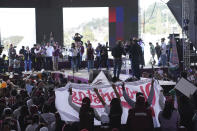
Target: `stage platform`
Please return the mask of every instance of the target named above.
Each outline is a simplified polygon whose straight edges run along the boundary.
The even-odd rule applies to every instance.
[[[86,70],[88,69],[83,69],[78,71],[78,72],[73,73],[73,71],[71,70],[62,69],[61,71],[46,71],[49,72],[53,74],[57,74],[57,76],[61,74],[62,75],[70,81],[72,80],[73,81],[76,83],[78,83],[80,81],[82,83],[88,83],[89,79],[89,75],[90,73]],[[132,77],[131,75],[127,74],[126,73],[125,69],[123,69],[121,74],[120,75],[120,80],[123,81],[124,81],[129,78]],[[160,85],[169,86],[169,85],[173,86],[177,84],[176,83],[171,81],[159,81]],[[145,72],[151,72],[152,70],[153,69],[149,67],[145,67],[141,72],[147,71]],[[34,71],[33,74],[40,74],[44,71],[37,71],[39,72]],[[112,67],[109,71],[109,73],[110,73],[112,77],[113,75],[113,71]],[[24,75],[28,75],[33,73],[32,72],[23,72]],[[157,67],[153,67],[156,69],[160,69],[162,68]],[[104,71],[106,69],[102,68],[104,69],[100,69]],[[164,68],[165,71],[168,68]],[[96,70],[95,68],[94,70]],[[142,77],[141,79],[143,79]]]

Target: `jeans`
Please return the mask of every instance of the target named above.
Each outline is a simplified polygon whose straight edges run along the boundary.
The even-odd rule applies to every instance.
[[[167,57],[166,54],[162,54],[161,56],[161,60],[162,66],[166,66],[166,61]]]
[[[31,67],[32,61],[30,60],[25,60],[25,71],[27,71],[27,65],[29,70],[30,71],[31,71]]]
[[[132,58],[128,58],[130,59],[131,69],[131,75],[133,75],[133,71],[132,62]]]
[[[94,60],[88,60],[88,73],[90,70],[91,69],[95,68],[94,67]]]
[[[43,57],[39,56],[37,56],[36,59],[36,64],[35,62],[36,66],[36,70],[39,71],[43,68],[44,68],[46,64],[45,63],[45,59]]]
[[[98,70],[101,66],[101,57],[99,56],[96,57],[97,64],[97,68]]]
[[[0,73],[4,73],[7,72],[7,66],[1,66],[0,64]]]
[[[9,67],[12,67],[14,64],[14,59],[9,58]]]
[[[107,62],[107,70],[109,70],[110,66],[110,62],[108,58],[106,64]]]
[[[59,56],[54,56],[53,59],[53,70],[58,70],[58,60]]]
[[[73,71],[76,71],[74,70],[78,71],[78,66],[77,68],[78,63],[77,65],[78,61],[77,57],[72,57],[71,63]]]
[[[80,54],[79,67],[80,68],[82,68],[82,66],[83,54]]]
[[[137,58],[133,59],[132,60],[132,67],[133,75],[138,79],[140,79],[140,75],[141,75],[139,67],[139,59]]]
[[[81,68],[80,67],[81,61],[80,56],[81,55],[77,56],[77,69]]]
[[[52,57],[46,57],[46,62],[45,69],[48,70],[53,70],[53,64]]]
[[[120,58],[114,58],[114,77],[118,78],[119,80],[120,71],[121,73],[122,59]]]

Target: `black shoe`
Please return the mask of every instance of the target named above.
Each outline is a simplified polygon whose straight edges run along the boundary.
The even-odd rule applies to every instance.
[[[118,78],[116,80],[117,81],[123,81]]]
[[[116,82],[117,80],[118,79],[114,76],[112,79],[112,82]]]

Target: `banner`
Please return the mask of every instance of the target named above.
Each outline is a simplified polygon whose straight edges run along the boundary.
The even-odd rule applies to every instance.
[[[189,98],[194,94],[197,89],[197,87],[185,79],[183,78],[181,78],[175,87],[175,89],[176,89]]]
[[[113,89],[110,85],[111,84],[107,85],[105,84],[101,86],[92,84],[93,85],[83,84],[78,84],[68,83],[66,86],[55,90],[56,99],[55,104],[56,102],[56,107],[58,111],[60,114],[62,120],[67,121],[79,121],[79,113],[73,109],[73,108],[69,103],[68,101],[69,95],[68,89],[71,87],[73,91],[72,98],[72,103],[76,106],[81,107],[82,99],[85,97],[89,97],[91,101],[91,107],[93,107],[97,111],[100,116],[104,114],[108,115],[104,112],[104,108],[102,104],[93,90],[94,88],[98,89],[101,96],[108,105],[110,105],[111,100],[115,97],[116,97]],[[138,81],[135,82],[125,83],[126,92],[133,101],[136,101],[136,94],[137,92],[141,92],[143,93],[146,100],[147,100],[151,89],[151,80],[149,79],[146,79]],[[159,96],[161,88],[157,81],[155,81],[154,86],[154,96],[153,98],[151,107],[153,111],[153,118],[155,127],[158,127],[159,125],[158,119],[158,115],[161,110],[160,106],[159,105]],[[118,83],[116,88],[120,96],[123,110],[122,119],[122,124],[126,124],[129,109],[131,108],[125,100],[123,96],[122,87]],[[95,125],[100,125],[99,121],[95,120]]]

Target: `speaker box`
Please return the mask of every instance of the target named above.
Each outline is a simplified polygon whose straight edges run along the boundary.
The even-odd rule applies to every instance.
[[[94,80],[98,75],[101,71],[103,71],[103,72],[107,78],[109,80],[107,81],[112,81],[112,77],[110,73],[110,71],[105,70],[92,70],[91,72],[90,70],[89,77],[89,82],[93,82]]]
[[[194,2],[194,23],[197,27],[197,1],[195,0],[194,0],[195,4]]]

